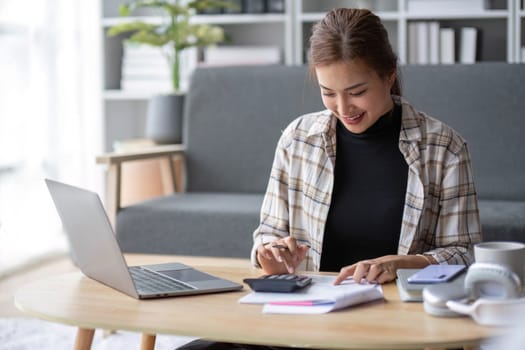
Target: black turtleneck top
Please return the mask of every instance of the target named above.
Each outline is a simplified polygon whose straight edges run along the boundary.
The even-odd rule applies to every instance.
[[[322,271],[338,271],[343,267],[364,259],[370,259],[389,254],[397,254],[407,184],[408,166],[398,147],[401,122],[401,106],[395,105],[393,109],[379,118],[377,122],[362,134],[355,134],[346,129],[339,120],[336,129],[337,144],[333,192],[325,229],[320,267]]]

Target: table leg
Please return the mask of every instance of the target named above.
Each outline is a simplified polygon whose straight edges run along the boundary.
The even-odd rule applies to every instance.
[[[92,343],[94,335],[95,329],[91,329],[81,328],[79,327],[77,331],[74,348],[76,350],[90,350],[91,348]]]
[[[156,335],[154,334],[148,334],[144,333],[142,334],[141,345],[141,350],[154,350],[156,338]]]

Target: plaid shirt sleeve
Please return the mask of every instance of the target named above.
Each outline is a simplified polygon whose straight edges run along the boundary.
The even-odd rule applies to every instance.
[[[459,146],[458,152],[450,155],[444,166],[439,199],[439,211],[435,233],[435,248],[425,254],[431,254],[438,263],[470,265],[473,261],[472,246],[481,241],[481,231],[477,201],[477,197],[472,174],[470,156],[465,142]]]
[[[256,257],[256,250],[258,246],[287,236],[292,236],[300,243],[309,244],[310,248],[305,259],[301,264],[300,269],[318,271],[319,266],[323,232],[331,196],[333,177],[333,156],[335,152],[334,138],[330,130],[335,121],[327,111],[321,111],[312,113],[299,117],[286,128],[278,143],[267,189],[261,208],[259,225],[253,234],[253,246],[251,254],[251,259],[254,266],[259,266]]]
[[[469,264],[473,262],[473,245],[481,241],[481,228],[477,198],[471,166],[471,161],[466,142],[456,131],[441,122],[416,111],[408,104],[405,111],[409,121],[405,124],[406,139],[410,141],[411,148],[406,149],[405,156],[411,169],[408,182],[404,216],[399,249],[399,254],[423,254],[431,256],[440,264]],[[411,126],[414,133],[410,135]]]
[[[276,149],[275,155],[267,188],[263,201],[260,214],[260,223],[253,235],[254,243],[251,254],[251,261],[254,266],[260,267],[257,260],[256,251],[258,246],[287,236],[289,235],[288,222],[288,174],[287,170],[288,166],[288,157],[287,150],[285,146],[288,138],[286,133],[281,136]]]

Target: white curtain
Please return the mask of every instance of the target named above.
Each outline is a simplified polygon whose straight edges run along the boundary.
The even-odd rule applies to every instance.
[[[95,155],[101,152],[103,132],[101,97],[102,86],[100,6],[98,1],[66,0],[0,0],[0,270],[17,262],[24,262],[64,246],[64,239],[58,217],[43,182],[44,177],[49,177],[98,191],[102,189],[102,171],[95,163]]]

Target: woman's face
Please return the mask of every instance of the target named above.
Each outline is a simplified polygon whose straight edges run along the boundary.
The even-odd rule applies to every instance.
[[[388,77],[383,79],[371,68],[361,60],[355,60],[351,62],[339,62],[323,66],[315,67],[317,78],[320,88],[324,105],[336,116],[349,131],[357,134],[365,132],[372,125],[384,114],[394,107],[390,92],[395,77],[395,73]]]

